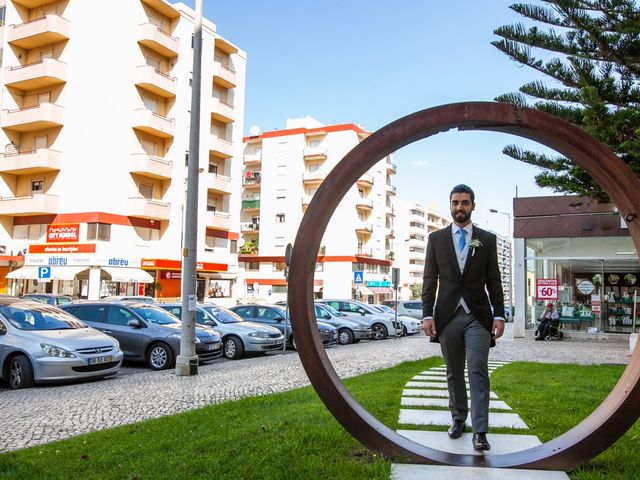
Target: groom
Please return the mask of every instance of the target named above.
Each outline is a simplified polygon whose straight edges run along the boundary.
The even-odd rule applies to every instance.
[[[504,303],[500,272],[498,266],[496,236],[473,225],[470,217],[475,207],[475,195],[471,188],[465,185],[458,185],[450,192],[450,208],[454,223],[445,229],[431,233],[428,240],[422,291],[423,319],[423,329],[433,342],[439,342],[447,368],[447,378],[449,394],[449,407],[452,417],[452,423],[448,431],[449,438],[459,438],[465,430],[468,411],[468,400],[465,382],[465,359],[467,364],[471,398],[471,421],[473,429],[472,446],[477,451],[490,450],[490,445],[486,437],[488,430],[488,411],[490,390],[488,368],[489,349],[504,332]]]

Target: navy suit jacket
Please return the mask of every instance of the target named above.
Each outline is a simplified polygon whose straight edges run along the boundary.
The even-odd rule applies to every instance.
[[[464,270],[460,272],[452,238],[451,225],[447,228],[431,233],[428,240],[423,280],[422,299],[423,317],[434,317],[436,331],[439,335],[453,317],[461,296],[473,314],[483,327],[491,331],[495,316],[504,318],[504,299],[500,272],[497,257],[497,240],[494,234],[473,226],[472,241],[477,239],[482,245],[474,248],[470,244]],[[437,336],[431,340],[438,342]]]

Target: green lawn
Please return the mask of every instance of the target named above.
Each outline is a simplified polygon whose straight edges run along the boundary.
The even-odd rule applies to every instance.
[[[389,479],[391,461],[370,452],[350,437],[326,410],[311,388],[303,388],[283,393],[229,402],[181,414],[89,434],[55,443],[0,455],[0,479],[193,479],[204,478],[227,479]],[[622,372],[622,367],[600,366],[545,365],[533,363],[517,363],[498,369],[492,376],[493,390],[519,413],[541,440],[548,440],[576,424],[598,405]],[[345,380],[347,387],[370,412],[391,428],[396,428],[401,390],[415,373],[442,363],[440,358],[404,364],[385,370]],[[573,479],[621,479],[640,478],[640,462],[636,454],[640,430],[637,425],[614,446],[585,467],[570,474]]]

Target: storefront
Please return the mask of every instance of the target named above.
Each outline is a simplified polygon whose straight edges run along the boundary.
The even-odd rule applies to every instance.
[[[534,331],[538,320],[548,303],[553,303],[560,314],[561,327],[565,332],[598,333],[630,333],[640,327],[640,290],[640,264],[631,238],[613,204],[598,204],[582,197],[564,196],[514,199],[514,209],[516,321],[516,334],[525,335]]]

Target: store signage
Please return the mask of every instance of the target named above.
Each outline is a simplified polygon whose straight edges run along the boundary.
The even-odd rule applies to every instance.
[[[165,259],[142,259],[141,264],[142,268],[172,269],[177,270],[181,270],[182,266],[181,261]],[[197,262],[196,267],[198,271],[227,272],[228,270],[228,265],[224,264],[203,262]]]
[[[595,285],[590,281],[586,279],[580,279],[576,281],[576,287],[579,292],[586,295],[590,294],[595,291]]]
[[[601,299],[600,295],[594,294],[592,295],[591,296],[591,310],[593,314],[597,314],[601,313]]]
[[[162,271],[161,274],[161,278],[166,279],[181,279],[181,272],[177,271],[178,272],[170,271]]]
[[[391,287],[391,282],[389,281],[367,281],[366,284],[367,287]]]
[[[106,266],[136,268],[140,266],[139,260],[115,257],[108,258],[108,257],[93,255],[66,255],[62,254],[56,255],[27,255],[25,258],[25,265],[38,266],[42,265],[57,266]]]
[[[67,242],[79,242],[79,232],[80,228],[79,224],[53,224],[47,225],[46,238],[46,243]]]
[[[96,253],[96,244],[61,244],[55,245],[37,244],[33,244],[28,246],[28,254],[56,254],[67,253],[65,254],[74,253]]]
[[[559,283],[558,279],[552,279],[536,278],[536,296],[537,300],[558,300],[558,289]]]

